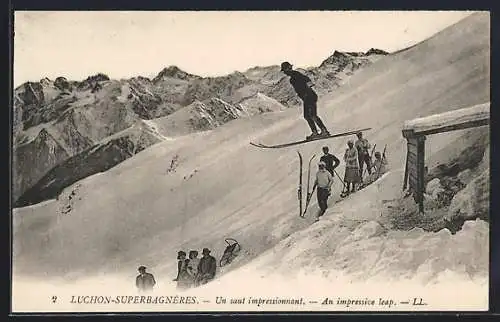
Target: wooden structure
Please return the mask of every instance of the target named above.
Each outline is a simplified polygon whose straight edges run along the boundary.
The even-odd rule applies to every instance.
[[[425,141],[427,135],[481,126],[489,125],[490,115],[490,102],[470,107],[433,115],[408,121],[405,122],[402,131],[403,137],[407,139],[407,154],[403,190],[407,190],[412,194],[415,201],[419,206],[420,213],[424,213],[425,169]]]

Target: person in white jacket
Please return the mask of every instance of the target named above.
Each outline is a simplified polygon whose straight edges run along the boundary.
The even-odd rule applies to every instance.
[[[318,170],[316,174],[316,178],[313,186],[317,186],[317,195],[318,205],[320,209],[318,213],[317,220],[319,220],[319,217],[323,215],[328,207],[327,203],[328,199],[331,194],[331,187],[333,183],[333,178],[330,172],[326,170],[326,164],[323,162],[319,162],[318,166]]]

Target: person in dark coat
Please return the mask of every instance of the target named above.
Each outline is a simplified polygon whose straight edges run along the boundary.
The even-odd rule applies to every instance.
[[[141,266],[137,269],[140,273],[136,278],[136,287],[137,287],[139,291],[148,291],[152,290],[156,283],[154,276],[151,274],[146,272],[146,268],[145,266]]]
[[[329,148],[325,145],[322,149],[324,154],[319,160],[325,164],[325,168],[332,176],[333,178],[334,174],[334,170],[339,166],[340,162],[340,161],[337,157],[332,154],[329,153]]]
[[[197,284],[200,285],[205,284],[210,281],[214,279],[216,272],[216,259],[210,255],[210,251],[208,248],[204,248],[202,252],[203,255],[199,262],[198,269]]]
[[[283,62],[281,65],[281,71],[290,77],[290,82],[298,96],[300,97],[303,102],[304,113],[304,117],[308,124],[312,132],[313,133],[305,138],[310,139],[320,136],[326,136],[330,135],[324,124],[317,114],[317,104],[318,96],[312,88],[313,85],[311,79],[307,76],[291,68],[294,67],[288,62]],[[322,131],[319,135],[316,126]]]

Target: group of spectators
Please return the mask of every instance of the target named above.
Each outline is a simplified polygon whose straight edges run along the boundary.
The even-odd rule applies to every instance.
[[[198,259],[198,251],[192,249],[189,253],[189,258],[186,258],[186,251],[179,251],[177,255],[178,265],[177,276],[173,281],[177,282],[177,289],[185,289],[205,284],[214,279],[216,274],[216,259],[210,255],[211,251],[207,248],[202,249],[202,257]],[[141,291],[145,291],[152,290],[156,284],[156,280],[152,274],[147,272],[145,266],[140,266],[138,270],[140,274],[136,278],[136,287]]]
[[[345,197],[359,189],[373,182],[386,172],[388,163],[385,157],[385,152],[382,154],[378,151],[374,153],[375,159],[373,161],[370,153],[371,145],[365,137],[364,139],[361,131],[357,133],[358,140],[354,143],[351,139],[347,143],[348,148],[346,150],[343,157],[345,164],[345,169],[344,178],[342,179],[335,169],[340,165],[340,160],[334,155],[330,153],[327,146],[323,146],[323,156],[321,156],[314,184],[313,191],[317,186],[317,193],[318,205],[320,209],[317,218],[317,220],[326,212],[328,199],[331,194],[331,188],[335,175],[343,182],[344,188],[341,193],[341,197]],[[364,179],[364,167],[365,163],[368,176]]]

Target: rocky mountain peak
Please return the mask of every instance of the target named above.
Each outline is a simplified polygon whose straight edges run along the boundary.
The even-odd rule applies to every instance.
[[[38,82],[27,82],[20,86],[18,93],[18,97],[27,105],[38,105],[44,103],[44,97],[43,86]]]
[[[148,77],[140,76],[135,76],[137,77],[133,77],[128,81],[132,82],[149,83],[151,83],[151,81]]]
[[[383,50],[374,48],[371,48],[371,49],[367,51],[365,55],[369,56],[370,55],[388,55],[389,53]]]
[[[98,73],[98,74],[91,76],[90,76],[78,84],[78,89],[82,90],[93,89],[101,86],[100,83],[105,81],[109,81],[110,79],[108,76],[102,73]]]
[[[43,140],[47,139],[47,138],[49,135],[48,131],[44,128],[42,128],[38,135],[39,138]]]
[[[110,79],[108,76],[102,73],[98,73],[98,74],[91,76],[87,77],[83,82],[94,82],[109,81]]]
[[[33,142],[35,147],[39,150],[42,146],[50,148],[49,149],[49,151],[53,153],[55,148],[59,146],[56,139],[44,128],[42,128],[38,134]]]
[[[57,77],[54,82],[54,86],[60,90],[63,91],[70,91],[72,90],[72,86],[71,85],[65,77]]]
[[[183,80],[188,80],[196,78],[200,78],[199,77],[188,73],[182,70],[176,66],[175,65],[171,65],[171,66],[164,68],[153,80],[153,82],[156,82],[164,78],[164,77],[175,78]]]
[[[52,85],[52,81],[49,78],[45,77],[43,78],[38,82],[43,86],[50,86]]]
[[[340,67],[341,68],[343,67],[352,60],[351,56],[349,54],[345,53],[335,50],[334,53],[321,63],[320,68],[322,68],[331,65],[336,65]]]
[[[350,54],[342,52],[335,50],[332,56],[335,57],[346,57]]]

